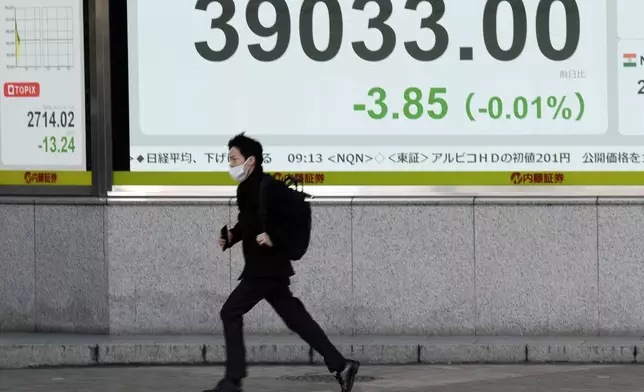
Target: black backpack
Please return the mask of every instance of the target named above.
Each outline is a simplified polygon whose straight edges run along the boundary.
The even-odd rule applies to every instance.
[[[288,203],[289,209],[287,216],[279,217],[286,222],[286,229],[289,242],[288,248],[285,252],[286,257],[292,261],[297,261],[301,259],[307,251],[310,242],[312,222],[312,217],[310,204],[307,199],[309,195],[298,189],[299,181],[293,177],[287,177],[278,186],[285,186],[288,190],[289,200],[283,202]],[[267,211],[265,189],[271,181],[277,181],[267,174],[262,180],[260,186],[259,213],[260,221],[265,231],[266,225]]]

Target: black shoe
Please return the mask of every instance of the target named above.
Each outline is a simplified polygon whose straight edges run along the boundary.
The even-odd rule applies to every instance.
[[[360,365],[358,361],[351,360],[347,360],[344,370],[341,371],[336,374],[336,378],[340,384],[342,392],[351,392],[353,387],[355,378],[358,372]]]
[[[203,391],[205,392],[241,392],[243,391],[240,385],[238,385],[227,379],[224,379],[219,382],[215,388],[208,390]]]

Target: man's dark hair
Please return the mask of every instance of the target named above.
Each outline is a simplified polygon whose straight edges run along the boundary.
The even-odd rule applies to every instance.
[[[243,133],[240,133],[229,140],[228,145],[229,150],[234,147],[238,149],[243,157],[246,159],[250,158],[251,156],[255,157],[256,162],[257,166],[261,166],[263,162],[263,148],[260,142],[252,138],[248,137]]]

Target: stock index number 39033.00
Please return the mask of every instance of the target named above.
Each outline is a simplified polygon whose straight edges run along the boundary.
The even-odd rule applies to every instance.
[[[580,13],[577,0],[539,0],[535,16],[528,16],[523,0],[486,0],[482,17],[482,32],[487,52],[493,58],[499,61],[512,61],[519,57],[525,49],[528,35],[528,19],[536,21],[536,42],[543,56],[552,61],[563,61],[572,57],[576,52],[580,39]],[[362,13],[371,2],[378,6],[378,14],[369,20],[366,29],[377,31],[381,37],[380,47],[370,49],[364,41],[351,42],[353,50],[358,57],[366,61],[375,62],[383,60],[392,54],[396,46],[396,31],[388,21],[394,12],[420,12],[419,6],[424,3],[431,5],[431,11],[420,19],[419,34],[423,34],[423,30],[435,37],[435,43],[432,48],[424,49],[415,41],[404,41],[405,51],[415,60],[425,62],[437,60],[446,53],[449,43],[450,35],[443,23],[447,0],[353,0],[352,11]],[[340,2],[345,1],[350,4],[352,0],[302,0],[299,12],[299,38],[303,52],[309,59],[319,62],[331,61],[339,52],[343,43],[343,13]],[[291,42],[291,11],[292,1],[282,0],[249,0],[245,10],[246,22],[251,32],[261,38],[276,37],[274,47],[266,49],[260,43],[248,43],[248,49],[253,58],[261,62],[275,61],[285,54]],[[222,49],[215,50],[205,41],[195,42],[195,48],[201,57],[212,62],[226,61],[234,55],[240,46],[240,33],[231,23],[236,11],[235,0],[197,0],[196,10],[206,11],[211,3],[218,3],[222,8],[222,13],[211,21],[211,28],[220,31],[226,37]],[[497,15],[501,3],[507,3],[511,8],[513,20],[513,32],[512,43],[509,48],[501,48],[497,31]],[[554,3],[559,3],[564,7],[566,15],[566,35],[563,47],[555,49],[551,35],[551,11]],[[326,12],[328,17],[328,34],[326,47],[314,43],[314,12]],[[270,5],[275,11],[275,21],[269,24],[260,22],[259,9],[264,4]],[[449,2],[450,6],[464,6],[460,2]],[[400,10],[394,10],[394,4],[405,7]],[[317,4],[325,6],[315,9]]]

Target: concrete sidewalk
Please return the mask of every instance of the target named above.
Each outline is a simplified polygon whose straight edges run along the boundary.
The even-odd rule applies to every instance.
[[[644,373],[638,365],[564,365],[420,365],[396,366],[366,365],[361,368],[352,392],[637,392],[641,392],[644,384]],[[222,366],[169,366],[157,367],[120,366],[114,367],[0,370],[0,392],[149,392],[199,392],[212,387],[223,376],[224,370]],[[341,392],[335,377],[322,366],[256,365],[249,368],[248,378],[244,380],[244,392]]]
[[[397,364],[450,364],[465,363],[488,364],[532,363],[611,363],[615,364],[644,363],[644,340],[640,337],[445,337],[377,336],[349,337],[339,336],[330,338],[345,355],[359,360],[366,364],[392,365]],[[225,359],[225,348],[222,336],[117,336],[49,334],[0,334],[0,368],[16,368],[66,366],[135,365],[191,365],[222,364]],[[321,358],[297,336],[246,336],[248,362],[255,364],[322,364]]]

